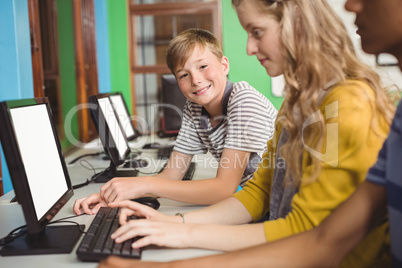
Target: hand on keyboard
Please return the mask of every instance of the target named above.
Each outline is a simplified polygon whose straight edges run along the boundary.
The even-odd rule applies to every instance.
[[[82,211],[86,214],[92,215],[97,213],[98,210],[102,207],[107,206],[107,203],[102,200],[99,193],[95,193],[87,197],[79,199],[76,200],[73,207],[74,213],[79,216],[82,212]]]
[[[101,188],[100,192],[100,196],[104,201],[108,203],[131,199],[140,197],[147,193],[148,191],[147,187],[151,184],[152,177],[117,177],[104,184]]]
[[[176,248],[186,248],[190,246],[188,242],[190,235],[190,230],[193,225],[191,224],[173,223],[150,220],[143,219],[129,220],[126,224],[122,225],[112,234],[111,238],[114,239],[117,244],[133,238],[137,238],[132,245],[133,248],[141,248],[149,245],[153,245]]]
[[[165,246],[178,248],[189,247],[188,241],[190,231],[193,225],[189,224],[181,224],[181,217],[165,215],[147,206],[137,203],[129,201],[121,201],[123,202],[110,203],[109,207],[121,207],[120,211],[119,222],[121,227],[114,232],[112,236],[116,243],[120,243],[135,237],[141,236],[143,237],[135,241],[133,245],[136,249],[137,248],[152,244],[160,246]],[[135,216],[138,218],[146,218],[126,221],[131,216]]]
[[[142,218],[155,220],[162,221],[168,221],[174,222],[176,217],[174,216],[169,216],[157,211],[149,206],[145,205],[135,202],[126,200],[128,201],[124,201],[109,203],[108,205],[113,208],[120,208],[120,214],[119,221],[121,225],[127,223],[127,218],[134,216],[138,218]]]

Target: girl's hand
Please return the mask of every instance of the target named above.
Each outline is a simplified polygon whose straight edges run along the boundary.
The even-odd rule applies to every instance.
[[[177,216],[170,216],[157,211],[151,207],[132,201],[127,200],[125,201],[115,202],[107,204],[111,207],[121,207],[119,219],[120,225],[123,225],[127,223],[127,217],[134,216],[138,218],[143,218],[152,220],[156,221],[173,222],[181,222],[181,218]]]
[[[181,223],[182,219],[178,216],[170,216],[159,212],[147,206],[131,201],[121,201],[123,202],[110,203],[109,207],[121,207],[119,219],[121,226],[112,236],[113,239],[116,239],[116,243],[120,243],[132,238],[139,236],[143,236],[144,237],[137,241],[132,246],[137,248],[152,244],[177,248],[188,247],[187,243],[188,233],[192,225],[187,224],[185,225]],[[128,220],[126,219],[131,216],[135,216],[138,218],[146,218],[144,219]]]
[[[189,247],[189,243],[191,230],[194,225],[193,224],[171,223],[152,220],[137,219],[128,221],[113,233],[111,237],[117,243],[121,243],[129,239],[136,237],[142,237],[132,244],[132,248],[139,248],[150,245],[154,245],[166,247],[179,248],[185,248]]]

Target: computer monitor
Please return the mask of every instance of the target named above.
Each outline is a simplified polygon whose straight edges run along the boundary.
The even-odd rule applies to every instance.
[[[162,101],[165,106],[163,108],[163,118],[161,121],[161,129],[162,133],[166,136],[177,135],[181,127],[182,120],[181,116],[182,116],[181,110],[182,111],[186,102],[186,99],[181,90],[174,75],[170,74],[163,74],[161,80],[162,78]]]
[[[98,182],[105,182],[115,177],[135,177],[139,171],[135,170],[117,170],[117,167],[123,164],[128,158],[131,151],[115,110],[110,97],[109,94],[100,94],[89,97],[90,108],[92,119],[96,128],[105,151],[110,158],[110,166],[104,171],[97,175],[95,181]]]
[[[112,101],[121,124],[124,132],[128,141],[131,141],[137,138],[140,134],[136,128],[134,126],[130,116],[128,108],[122,94],[119,92],[112,92],[114,93],[109,93],[111,101]]]
[[[81,234],[78,226],[73,225],[61,226],[48,224],[73,195],[73,190],[56,130],[52,120],[52,115],[47,98],[30,99],[0,102],[0,137],[15,193],[18,201],[22,208],[26,223],[24,230],[25,234],[4,246],[1,252],[2,256],[60,253],[70,253]]]

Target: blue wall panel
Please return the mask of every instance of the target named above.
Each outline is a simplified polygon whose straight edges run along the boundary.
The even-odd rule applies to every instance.
[[[99,93],[107,93],[111,91],[110,65],[109,54],[109,45],[108,30],[107,9],[107,5],[106,0],[95,0],[95,17],[96,39],[97,60],[98,66],[98,75]]]
[[[24,0],[1,0],[2,6],[0,9],[0,29],[2,33],[0,37],[0,101],[6,100],[30,98],[34,98],[33,89],[33,83],[30,39],[28,5],[28,1]],[[1,153],[2,161],[3,184],[4,192],[6,193],[13,189],[3,153]]]

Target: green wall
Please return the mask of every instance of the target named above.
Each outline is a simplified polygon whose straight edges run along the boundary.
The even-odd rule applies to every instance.
[[[62,106],[63,120],[71,109],[77,105],[76,85],[75,66],[74,43],[73,23],[72,6],[72,1],[61,0],[57,0],[58,20],[58,34],[59,56],[59,64],[60,80],[61,92]],[[73,134],[74,138],[78,140],[78,120],[76,112],[70,123],[71,123],[71,127],[67,131]],[[72,144],[65,134],[61,142],[63,149],[68,147]],[[66,134],[66,129],[64,131]]]
[[[248,56],[246,52],[247,35],[245,31],[241,26],[238,20],[236,13],[229,0],[225,0],[221,2],[222,4],[222,20],[223,42],[223,48],[224,54],[228,57],[230,65],[229,79],[234,82],[242,81],[246,81],[269,99],[278,110],[283,103],[283,98],[273,96],[271,89],[271,79],[267,74],[265,68],[262,67],[255,56]]]
[[[111,90],[113,92],[122,92],[125,99],[126,103],[131,104],[131,94],[130,71],[129,52],[128,41],[129,36],[128,27],[128,16],[127,18],[128,11],[127,0],[107,0],[108,25],[109,43]],[[131,105],[128,105],[131,115]]]

